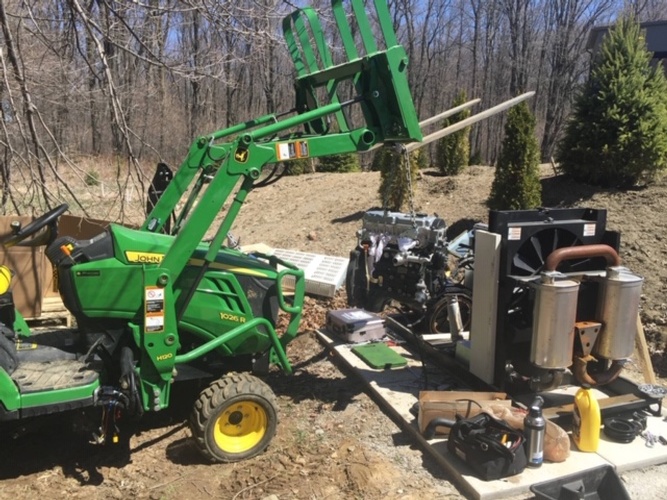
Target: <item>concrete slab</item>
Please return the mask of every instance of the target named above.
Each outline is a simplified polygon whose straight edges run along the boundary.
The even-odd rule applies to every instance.
[[[600,443],[597,454],[615,466],[618,473],[667,462],[667,446],[657,443],[651,447],[647,446],[646,440],[641,437],[636,437],[634,441],[630,443],[619,443],[609,440],[603,433],[600,439]],[[647,420],[647,430],[656,436],[662,436],[667,437],[667,424],[662,417],[649,417]]]
[[[598,453],[578,452],[573,444],[570,457],[562,463],[546,463],[538,469],[527,469],[515,476],[495,481],[483,481],[472,475],[470,469],[456,457],[449,454],[445,439],[425,440],[418,430],[416,414],[412,410],[418,402],[419,391],[424,389],[424,373],[421,360],[402,345],[392,347],[409,361],[406,367],[387,370],[376,370],[369,367],[357,356],[351,352],[352,345],[344,343],[330,334],[320,331],[318,336],[337,358],[351,369],[366,383],[378,402],[401,423],[403,428],[412,435],[441,466],[461,491],[470,498],[489,500],[511,497],[515,498],[532,497],[529,489],[531,485],[609,464],[613,465],[620,472],[667,462],[667,447],[658,443],[652,448],[648,448],[644,439],[637,437],[634,442],[626,444],[612,442],[602,434]],[[667,423],[660,417],[648,417],[647,427],[650,432],[667,437]]]

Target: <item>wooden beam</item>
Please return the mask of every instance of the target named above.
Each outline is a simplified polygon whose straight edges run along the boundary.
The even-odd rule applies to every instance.
[[[636,323],[636,330],[635,345],[645,382],[649,384],[656,384],[656,378],[650,356],[640,316],[638,313]]]

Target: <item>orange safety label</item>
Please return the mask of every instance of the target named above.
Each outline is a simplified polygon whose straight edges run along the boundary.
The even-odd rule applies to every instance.
[[[144,331],[147,333],[156,333],[164,331],[164,319],[165,315],[164,310],[164,289],[156,286],[145,287],[145,324]]]
[[[305,158],[309,158],[309,149],[308,142],[304,140],[299,141],[276,143],[276,156],[279,161],[284,161]]]

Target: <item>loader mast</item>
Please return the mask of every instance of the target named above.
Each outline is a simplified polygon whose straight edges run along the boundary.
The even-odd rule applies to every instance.
[[[344,48],[344,61],[336,64],[329,48],[333,43],[326,35],[314,9],[308,7],[297,10],[283,20],[283,34],[296,70],[296,115],[270,114],[198,138],[167,188],[142,226],[143,231],[159,232],[174,211],[177,220],[171,232],[176,239],[159,266],[173,278],[178,277],[238,184],[238,189],[214,235],[205,259],[208,264],[213,261],[249,192],[253,189],[267,166],[292,160],[366,151],[378,143],[391,142],[409,143],[421,140],[422,135],[407,81],[407,56],[403,47],[398,44],[385,0],[373,0],[375,14],[371,19],[362,0],[351,0],[351,15],[346,12],[342,0],[333,0],[332,5],[339,38]],[[360,40],[354,40],[353,29],[359,34]]]

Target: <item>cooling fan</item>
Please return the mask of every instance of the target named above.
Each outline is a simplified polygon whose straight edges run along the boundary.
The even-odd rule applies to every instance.
[[[569,231],[561,228],[546,228],[532,235],[520,245],[512,259],[510,274],[517,276],[533,276],[539,274],[543,269],[549,255],[556,249],[581,245],[581,241],[576,235]],[[576,260],[569,260],[562,262],[558,270],[562,272],[576,272],[577,268],[585,266],[592,259],[578,259]]]

